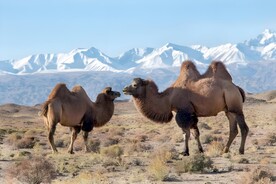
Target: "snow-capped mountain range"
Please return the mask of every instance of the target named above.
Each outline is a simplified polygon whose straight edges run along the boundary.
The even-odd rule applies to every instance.
[[[5,97],[5,93],[14,89],[15,97],[9,94],[9,97],[0,99],[0,103],[10,103],[31,104],[40,103],[45,100],[52,87],[58,82],[67,82],[69,86],[78,83],[91,90],[89,93],[93,97],[106,85],[117,86],[117,90],[121,90],[123,86],[129,83],[133,78],[138,76],[146,78],[152,78],[159,85],[161,90],[168,86],[177,76],[179,72],[179,67],[183,61],[188,59],[194,61],[200,71],[204,72],[207,67],[212,60],[219,60],[225,63],[235,82],[249,92],[259,92],[267,90],[276,89],[276,33],[267,29],[255,38],[240,43],[234,44],[229,43],[211,48],[199,45],[187,46],[183,46],[169,43],[159,48],[135,48],[125,52],[117,57],[110,57],[94,47],[87,49],[75,49],[68,53],[48,54],[41,54],[33,55],[17,60],[10,60],[0,61],[0,95]],[[28,97],[23,96],[29,90],[30,93]],[[36,95],[32,94],[34,89],[36,89]],[[98,82],[96,86],[94,82]],[[19,84],[17,80],[21,81]]]

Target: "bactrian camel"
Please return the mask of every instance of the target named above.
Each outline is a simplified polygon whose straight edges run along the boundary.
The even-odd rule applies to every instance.
[[[158,92],[158,86],[151,80],[146,80],[139,78],[134,78],[131,84],[123,89],[124,94],[133,96],[133,100],[136,107],[141,113],[143,115],[153,121],[161,123],[170,122],[173,117],[173,110],[176,114],[175,119],[178,125],[183,130],[184,144],[184,156],[189,156],[189,150],[188,141],[190,137],[190,129],[192,131],[198,144],[198,148],[200,152],[203,152],[199,137],[200,135],[197,125],[198,117],[203,117],[216,116],[219,112],[224,111],[229,121],[230,132],[228,141],[223,151],[226,153],[228,152],[231,144],[238,133],[237,124],[239,125],[241,132],[241,144],[239,150],[239,154],[244,154],[244,148],[246,139],[249,129],[245,121],[243,111],[243,104],[245,97],[244,91],[233,83],[231,77],[222,62],[213,62],[205,74],[200,75],[195,66],[190,60],[182,63],[180,74],[177,80],[172,85],[162,92]]]
[[[87,146],[88,132],[92,131],[93,127],[98,127],[102,126],[108,122],[111,118],[114,112],[114,99],[120,96],[120,92],[112,91],[112,87],[106,87],[97,97],[95,102],[92,102],[82,87],[78,85],[74,87],[70,92],[64,83],[58,83],[54,88],[50,94],[46,102],[44,103],[40,112],[44,119],[45,124],[48,129],[48,139],[52,149],[53,153],[58,152],[54,143],[54,134],[56,129],[56,125],[59,123],[64,126],[70,127],[72,133],[71,138],[71,142],[67,151],[72,154],[73,152],[73,144],[77,137],[78,134],[82,129],[83,133],[83,138],[85,146],[86,151],[89,151],[88,144]]]

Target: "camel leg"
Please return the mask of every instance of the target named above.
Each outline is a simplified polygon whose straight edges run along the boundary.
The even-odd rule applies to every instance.
[[[245,121],[244,116],[243,114],[236,114],[236,120],[238,124],[241,131],[241,144],[239,150],[239,152],[240,154],[244,154],[244,149],[247,136],[248,135],[249,129]]]
[[[76,141],[77,136],[80,131],[80,127],[74,127],[72,128],[71,129],[71,133],[72,131],[71,137],[71,141],[68,149],[68,153],[73,154],[74,154],[73,150],[73,146],[75,139]]]
[[[49,127],[48,130],[48,140],[51,146],[52,151],[53,153],[57,153],[58,152],[55,146],[54,141],[54,135],[56,128],[56,124],[54,123],[52,123],[51,126],[47,126]]]
[[[83,138],[85,146],[85,152],[90,152],[90,150],[88,146],[88,138],[89,132],[83,131]]]
[[[184,150],[183,155],[185,156],[189,156],[189,148],[188,144],[190,136],[190,128],[194,125],[196,125],[197,121],[197,117],[192,115],[191,113],[188,113],[184,110],[178,110],[176,114],[175,119],[178,125],[182,130],[183,131],[184,145]],[[199,134],[198,135],[199,137]]]
[[[185,156],[189,156],[189,149],[188,142],[190,138],[190,129],[189,128],[187,129],[182,129],[183,133],[184,145],[184,150],[183,155]]]
[[[203,153],[203,149],[200,141],[200,133],[198,128],[197,125],[193,127],[192,130],[193,130],[192,133],[194,136],[197,142],[198,148],[200,153]]]
[[[223,151],[224,153],[228,153],[231,145],[233,141],[237,135],[238,133],[237,124],[235,116],[236,115],[230,112],[227,112],[226,115],[229,121],[229,129],[230,127],[229,137],[228,141]]]

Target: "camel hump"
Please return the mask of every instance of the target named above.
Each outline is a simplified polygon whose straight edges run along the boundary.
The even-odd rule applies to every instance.
[[[82,86],[81,85],[77,85],[73,87],[71,91],[72,93],[77,94],[75,93],[80,94],[84,96],[87,96],[86,92]]]
[[[226,80],[232,81],[232,77],[231,76],[227,70],[224,64],[222,63],[224,62],[218,61],[213,61],[209,66],[207,70],[202,76],[204,78],[212,78],[210,77],[218,78]]]
[[[188,60],[185,60],[181,65],[180,73],[177,79],[172,85],[174,87],[182,87],[186,86],[189,82],[198,80],[200,78],[200,74],[195,65],[192,61]]]
[[[188,60],[184,61],[181,65],[180,76],[181,74],[185,74],[187,77],[188,78],[192,79],[192,80],[194,79],[198,79],[200,76],[200,74],[196,67],[196,65],[192,62],[193,61]]]
[[[70,94],[70,92],[67,87],[66,84],[62,83],[58,83],[54,88],[50,94],[48,98],[48,100],[50,100],[57,97],[61,97],[61,98],[66,95]]]
[[[84,91],[83,87],[80,85],[76,85],[72,88],[72,92]]]

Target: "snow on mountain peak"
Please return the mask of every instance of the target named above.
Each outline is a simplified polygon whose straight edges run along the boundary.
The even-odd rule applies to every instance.
[[[261,44],[265,45],[269,43],[274,42],[276,41],[276,33],[271,31],[272,30],[266,29],[265,30],[262,34],[263,35],[260,41]]]
[[[271,43],[276,42],[276,32],[272,31],[268,29],[265,29],[264,31],[255,38],[251,39],[250,40],[245,42],[248,46],[252,46],[257,47],[266,46],[270,44]]]
[[[74,49],[68,53],[50,54],[40,54],[29,56],[19,60],[10,61],[9,67],[6,60],[4,64],[0,64],[4,69],[1,68],[1,72],[5,70],[8,73],[31,73],[50,70],[63,71],[68,71],[76,69],[78,70],[105,71],[135,71],[130,68],[162,68],[180,66],[184,60],[192,60],[197,63],[207,64],[212,60],[222,60],[225,64],[238,63],[246,63],[267,60],[271,61],[276,59],[276,33],[266,28],[259,36],[243,43],[233,44],[229,43],[209,48],[201,45],[185,46],[172,43],[168,43],[158,48],[134,48],[123,53],[117,57],[110,57],[94,47],[88,49],[84,48],[80,48]]]

